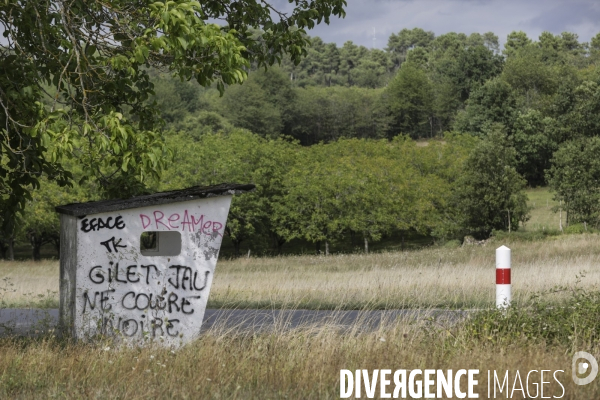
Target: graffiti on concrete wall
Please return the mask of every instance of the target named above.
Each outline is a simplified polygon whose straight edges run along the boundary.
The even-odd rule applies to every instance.
[[[136,344],[158,340],[162,343],[176,346],[188,342],[199,335],[223,234],[231,197],[224,196],[180,203],[126,210],[115,213],[107,213],[79,218],[76,312],[76,335],[82,339],[100,335],[113,337],[127,343]],[[155,234],[152,251],[144,252],[141,240],[143,232]]]

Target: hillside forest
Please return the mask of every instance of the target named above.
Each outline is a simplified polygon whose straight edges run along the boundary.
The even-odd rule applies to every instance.
[[[296,64],[284,57],[279,65],[267,69],[251,64],[246,82],[227,87],[224,92],[150,70],[155,95],[147,101],[157,103],[164,121],[163,136],[170,150],[167,170],[160,177],[142,184],[126,175],[111,192],[85,177],[76,162],[64,160],[74,174],[83,177],[75,187],[66,189],[44,179],[22,212],[0,232],[0,257],[14,259],[15,247],[29,245],[33,259],[40,259],[42,246],[52,244],[58,251],[59,223],[54,207],[60,204],[126,196],[226,182],[255,183],[256,191],[234,198],[226,229],[226,239],[237,256],[245,248],[256,254],[281,254],[293,250],[289,242],[304,243],[310,250],[328,254],[347,242],[366,252],[370,244],[392,236],[397,241],[418,237],[431,244],[463,239],[467,234],[483,240],[501,231],[517,231],[529,217],[525,188],[550,186],[566,226],[577,224],[596,229],[600,223],[600,33],[588,43],[580,42],[576,33],[544,34],[532,39],[523,32],[510,32],[502,48],[493,32],[468,34],[450,32],[439,36],[415,27],[390,35],[386,49],[372,49],[349,42],[340,47],[314,36],[305,57]]]

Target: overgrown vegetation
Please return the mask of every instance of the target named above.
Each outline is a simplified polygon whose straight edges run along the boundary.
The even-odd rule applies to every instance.
[[[423,243],[461,241],[466,234],[481,240],[501,231],[542,230],[536,237],[550,235],[546,230],[591,231],[598,228],[597,169],[594,158],[599,127],[595,115],[600,77],[596,69],[600,36],[587,43],[579,42],[576,35],[544,33],[534,42],[522,32],[511,32],[502,50],[494,33],[472,34],[450,33],[438,36],[417,28],[391,35],[386,50],[368,49],[348,42],[341,47],[301,35],[307,44],[305,57],[283,57],[279,67],[258,68],[259,61],[249,63],[245,84],[228,86],[221,98],[217,87],[203,87],[173,77],[150,64],[143,70],[148,79],[146,107],[154,103],[166,123],[160,135],[174,157],[159,157],[170,165],[160,180],[140,182],[125,163],[110,161],[118,168],[111,180],[118,196],[232,181],[256,183],[257,192],[234,199],[226,232],[237,256],[249,250],[254,254],[282,254],[296,242],[311,243],[316,252],[345,248],[345,242],[366,252],[378,241],[394,238],[409,241],[416,238]],[[109,195],[105,183],[90,178],[90,169],[64,158],[58,162],[84,185],[68,191],[43,177],[22,214],[10,213],[4,202],[0,243],[0,253],[11,260],[15,246],[30,243],[33,258],[39,260],[44,243],[58,244],[58,221],[51,211],[55,204],[99,199]],[[531,215],[522,193],[526,185],[533,187],[550,183],[554,196],[552,204],[559,217],[559,224],[527,224]],[[427,146],[415,145],[410,139],[428,139]],[[259,40],[261,32],[255,31],[246,40]],[[126,154],[113,151],[116,159]]]
[[[43,397],[95,397],[111,398],[182,397],[263,399],[268,398],[339,398],[340,369],[436,369],[479,369],[477,392],[483,398],[487,397],[488,383],[492,388],[495,371],[501,380],[509,370],[509,391],[517,369],[522,375],[531,370],[562,370],[556,376],[560,384],[553,380],[545,385],[545,394],[566,399],[597,398],[600,394],[600,386],[597,381],[586,386],[575,386],[571,379],[571,358],[573,353],[583,349],[598,357],[598,290],[586,291],[577,286],[561,288],[570,292],[560,307],[549,307],[543,292],[529,308],[512,307],[507,313],[489,310],[477,313],[467,320],[452,324],[431,317],[415,321],[409,317],[385,322],[375,330],[365,330],[359,321],[348,330],[340,331],[334,320],[323,326],[306,326],[290,330],[284,324],[270,332],[256,333],[243,331],[224,325],[213,327],[198,340],[177,351],[160,348],[112,349],[112,343],[75,344],[55,338],[52,333],[38,338],[0,338],[0,396],[8,398]],[[531,394],[539,393],[539,382],[532,378],[526,383]],[[509,398],[504,387],[503,398]]]
[[[575,351],[579,348],[590,348],[598,346],[600,330],[599,320],[600,312],[600,291],[597,286],[590,289],[582,288],[581,283],[585,278],[585,274],[579,274],[574,285],[559,286],[533,294],[527,304],[515,307],[509,307],[507,311],[497,310],[488,310],[476,313],[466,326],[467,335],[472,336],[474,340],[488,341],[494,344],[539,343],[549,346],[555,345],[570,348]],[[558,294],[562,294],[558,301],[554,297]]]

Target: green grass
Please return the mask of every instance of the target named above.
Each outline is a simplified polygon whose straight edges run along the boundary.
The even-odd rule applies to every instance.
[[[530,214],[531,218],[525,224],[522,229],[526,231],[555,230],[559,230],[559,213],[552,212],[552,208],[559,203],[553,200],[553,195],[547,187],[540,188],[528,189],[526,193],[528,197],[528,204],[531,208]],[[563,227],[565,226],[566,216],[563,212]]]

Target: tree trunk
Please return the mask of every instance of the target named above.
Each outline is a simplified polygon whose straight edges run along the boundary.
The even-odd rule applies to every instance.
[[[366,236],[364,238],[365,253],[368,254],[369,252],[368,244],[368,240]]]
[[[281,255],[283,246],[286,242],[286,240],[281,238],[277,240],[277,254],[280,255]]]
[[[325,241],[325,255],[328,256],[329,254],[329,245],[328,241]]]
[[[43,242],[42,237],[31,233],[30,238],[30,243],[32,247],[32,252],[33,260],[36,261],[40,261],[41,259],[41,249]]]
[[[281,255],[282,250],[282,246],[286,243],[286,240],[280,236],[275,233],[272,232],[271,234],[273,246],[274,251],[276,251],[277,255]]]
[[[15,242],[14,237],[10,237],[8,241],[8,250],[7,259],[11,261],[14,261],[14,244]]]
[[[60,258],[60,233],[59,233],[55,235],[54,234],[50,236],[49,242],[53,245],[58,255],[59,260]]]
[[[562,219],[562,201],[560,202],[559,215],[559,229],[562,233],[563,232]]]
[[[60,258],[60,237],[53,239],[53,243],[57,252],[59,260]]]
[[[241,240],[232,240],[232,242],[234,246],[234,253],[235,257],[240,257],[241,254],[240,253]]]
[[[41,259],[41,246],[37,244],[33,247],[33,260],[36,261],[40,261]]]

